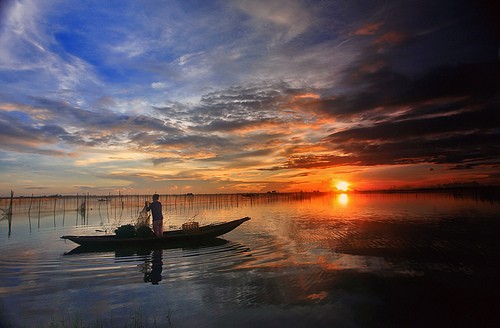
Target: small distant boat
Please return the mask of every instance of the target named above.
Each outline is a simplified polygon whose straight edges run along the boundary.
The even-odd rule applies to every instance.
[[[164,232],[163,238],[153,237],[138,237],[122,238],[115,235],[83,236],[66,235],[60,238],[69,240],[86,247],[137,246],[146,245],[159,246],[178,243],[194,242],[198,242],[215,238],[231,231],[250,219],[248,216],[243,218],[223,223],[212,224],[186,229],[173,230]]]

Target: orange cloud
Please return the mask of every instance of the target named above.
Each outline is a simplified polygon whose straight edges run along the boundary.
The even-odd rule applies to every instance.
[[[327,298],[328,294],[327,292],[323,291],[319,293],[314,293],[307,296],[306,298],[309,300],[313,301],[317,301],[318,302],[323,300]]]
[[[319,99],[320,97],[320,95],[315,93],[306,93],[302,94],[294,95],[293,98],[294,100],[301,99]]]
[[[399,45],[406,41],[408,37],[406,33],[399,31],[390,31],[383,34],[375,40],[376,45],[377,44],[398,45]]]
[[[370,23],[363,26],[356,30],[353,34],[354,35],[360,35],[364,36],[373,35],[377,33],[382,25],[384,24],[380,22],[376,22],[378,23]]]

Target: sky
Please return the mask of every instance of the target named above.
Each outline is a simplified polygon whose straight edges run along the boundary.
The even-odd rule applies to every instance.
[[[434,187],[461,184],[500,185],[500,121],[499,6],[488,1],[442,0],[375,1],[371,0],[261,0],[193,1],[187,0],[147,1],[1,0],[0,6],[0,197],[14,190],[17,195],[139,193],[200,193],[329,191],[340,181],[348,182],[352,190]]]

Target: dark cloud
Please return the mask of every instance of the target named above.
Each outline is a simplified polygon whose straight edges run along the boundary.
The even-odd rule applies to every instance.
[[[217,156],[200,160],[200,161],[211,162],[215,162],[219,161],[224,162],[229,162],[231,163],[236,161],[239,162],[243,160],[254,159],[259,162],[262,157],[268,158],[271,155],[277,150],[273,149],[257,149],[259,150],[241,151],[234,151],[230,153],[226,154],[222,154]]]
[[[178,135],[165,136],[157,139],[155,143],[161,146],[166,146],[178,148],[180,152],[181,151],[190,152],[194,150],[209,150],[212,148],[220,148],[230,146],[232,145],[231,141],[225,138],[222,138],[215,135],[198,135],[176,134]]]
[[[96,132],[105,130],[121,132],[125,132],[129,130],[144,130],[168,133],[177,133],[178,129],[170,125],[162,119],[140,114],[134,116],[121,114],[110,110],[101,108],[95,111],[81,108],[72,105],[67,102],[44,98],[32,98],[35,102],[35,106],[40,106],[46,111],[51,114],[51,119],[64,124],[73,126]]]
[[[386,68],[372,72],[364,72],[356,71],[357,67],[353,68],[356,77],[349,78],[363,81],[365,87],[345,94],[325,99],[320,99],[309,102],[308,107],[342,120],[351,120],[355,118],[361,118],[369,112],[382,108],[387,112],[400,110],[402,106],[411,106],[448,97],[460,98],[461,97],[470,98],[467,104],[461,105],[489,102],[491,97],[495,98],[500,92],[500,66],[498,62],[468,64],[452,67],[444,67],[435,69],[420,77],[411,79]]]
[[[207,124],[203,125],[199,125],[192,128],[192,130],[196,131],[213,132],[226,132],[242,130],[247,128],[258,127],[268,123],[271,123],[275,120],[268,118],[263,118],[259,120],[232,119],[230,118],[225,120],[219,119],[214,119]]]
[[[326,168],[335,166],[348,165],[357,165],[361,164],[359,160],[355,157],[348,156],[328,155],[316,155],[313,154],[309,155],[294,155],[290,156],[286,162],[281,166],[277,166],[270,169],[271,170],[291,169],[302,168],[312,169],[321,168]]]
[[[0,124],[2,128],[0,134],[4,135],[3,140],[15,140],[14,144],[22,142],[30,144],[34,151],[47,144],[54,144],[58,142],[63,142],[70,145],[76,145],[89,147],[121,144],[129,138],[142,146],[151,145],[157,138],[171,134],[181,134],[183,130],[161,118],[144,115],[125,115],[101,108],[97,111],[85,110],[63,101],[37,97],[32,97],[32,105],[18,105],[19,111],[0,112]]]
[[[332,134],[324,139],[333,144],[341,144],[347,141],[355,142],[360,140],[372,142],[391,140],[411,141],[415,139],[438,138],[447,134],[466,135],[473,133],[494,133],[500,121],[500,113],[498,110],[499,101],[484,108],[436,117],[402,120],[396,120],[379,123],[373,126],[358,128],[354,128]]]
[[[301,92],[301,90],[290,87],[286,82],[263,82],[246,85],[234,86],[230,88],[209,93],[202,96],[200,104],[191,109],[191,120],[198,125],[195,129],[203,131],[219,131],[217,130],[227,131],[250,126],[256,126],[274,121],[279,121],[282,114],[281,107],[287,101],[289,96]]]
[[[43,125],[37,124],[31,124],[31,122],[25,120],[25,116],[14,112],[0,112],[0,148],[5,150],[26,153],[33,153],[52,156],[64,156],[69,153],[61,150],[51,149],[45,147],[56,144],[62,136],[69,135],[62,127],[52,124]]]
[[[451,164],[455,169],[468,168],[480,165],[500,165],[500,147],[498,143],[500,136],[500,66],[498,62],[487,63],[465,64],[459,66],[434,69],[421,76],[411,79],[384,68],[375,72],[356,73],[365,84],[364,88],[330,99],[311,100],[305,105],[311,109],[324,113],[332,117],[349,122],[357,122],[344,130],[333,133],[323,139],[324,145],[339,155],[291,155],[287,162],[271,169],[296,168],[313,168],[332,167],[340,165],[381,165],[427,163]]]
[[[403,1],[396,4],[369,10],[378,14],[355,22],[348,42],[363,42],[357,57],[342,73],[341,83],[324,94],[323,98],[310,103],[311,107],[338,119],[349,122],[370,117],[372,113],[368,112],[382,109],[387,112],[393,107],[408,105],[415,106],[417,102],[446,97],[480,97],[487,98],[498,93],[499,78],[498,51],[498,39],[492,33],[484,19],[484,13],[477,5],[467,1],[448,1],[426,2]]]
[[[189,114],[190,116],[190,107],[187,105],[180,102],[170,101],[169,100],[168,104],[162,107],[157,106],[153,106],[153,109],[161,115],[165,117],[184,117],[182,118],[188,117]]]
[[[322,168],[333,167],[341,165],[364,166],[429,163],[453,165],[449,169],[456,169],[471,168],[482,165],[491,166],[500,166],[500,147],[497,142],[499,134],[480,134],[478,135],[461,135],[438,139],[406,141],[396,141],[380,143],[373,143],[365,141],[350,142],[349,147],[344,147],[343,151],[350,151],[345,156],[333,155],[314,155],[290,156],[284,165],[271,168],[270,170],[305,168]]]
[[[366,127],[354,128],[332,134],[323,140],[337,153],[346,154],[342,156],[334,155],[325,155],[291,156],[284,167],[289,168],[298,168],[329,167],[339,165],[360,165],[364,166],[379,165],[427,163],[448,164],[456,164],[456,168],[465,166],[470,167],[481,165],[500,165],[500,146],[497,142],[500,138],[500,132],[499,128],[500,116],[499,108],[500,102],[491,103],[488,107],[443,116],[397,121],[389,121]]]
[[[159,132],[169,134],[175,134],[183,132],[181,129],[177,127],[170,124],[162,119],[144,115],[137,115],[139,116],[129,117],[126,122],[122,122],[123,128],[125,130],[143,130],[148,131]]]
[[[473,98],[473,100],[480,100],[485,99],[487,102],[489,98],[498,96],[500,89],[500,65],[498,61],[490,62],[467,64],[456,66],[448,66],[433,70],[421,78],[417,79],[409,86],[409,90],[404,95],[404,102],[416,101],[426,99],[439,98],[453,96],[465,96]]]
[[[157,166],[160,165],[166,164],[181,163],[183,162],[183,159],[179,158],[165,157],[161,157],[163,158],[156,158],[152,159],[153,165]]]

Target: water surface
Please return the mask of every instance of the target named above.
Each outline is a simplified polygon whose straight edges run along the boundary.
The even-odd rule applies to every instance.
[[[14,200],[12,220],[0,220],[0,323],[5,327],[91,326],[137,327],[277,327],[388,327],[489,326],[499,305],[498,258],[499,202],[446,194],[309,194],[298,194],[161,196],[168,228],[174,228],[191,219],[204,224],[250,216],[251,220],[212,243],[193,247],[158,249],[133,249],[99,252],[73,252],[77,245],[58,237],[68,234],[110,234],[117,226],[135,221],[146,199],[141,196],[122,196],[105,199],[76,197]],[[84,200],[87,205],[84,211],[76,210]],[[5,209],[9,201],[3,200],[0,206]]]

